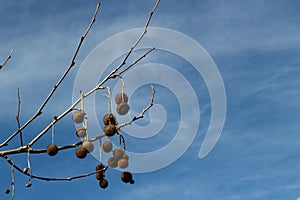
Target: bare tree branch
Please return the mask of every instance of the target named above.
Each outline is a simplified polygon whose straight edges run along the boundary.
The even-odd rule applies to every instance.
[[[11,58],[12,54],[14,50],[12,49],[10,53],[3,63],[1,64],[0,65],[0,70],[4,67]]]
[[[89,31],[94,23],[96,19],[97,14],[100,7],[100,3],[98,3],[92,19],[91,22],[83,35],[81,36],[80,41],[71,60],[70,64],[67,69],[56,84],[54,86],[52,90],[49,94],[36,113],[21,127],[15,132],[12,134],[11,134],[9,138],[3,142],[0,146],[0,148],[7,145],[7,143],[11,140],[17,135],[33,121],[40,115],[42,114],[43,110],[43,109],[49,101],[53,95],[54,93],[65,78],[71,69],[75,64],[75,60],[79,51],[80,48]]]
[[[17,91],[18,105],[16,118],[17,122],[18,128],[19,131],[21,127],[19,118],[20,118],[21,101],[20,97],[20,94],[19,87]],[[23,142],[22,131],[20,131],[20,146],[23,146]]]
[[[108,166],[107,166],[104,168],[99,170],[84,174],[70,177],[62,178],[55,178],[39,176],[32,174],[31,174],[26,171],[24,171],[19,167],[7,156],[3,156],[6,161],[11,165],[18,171],[23,174],[27,175],[28,177],[37,179],[47,181],[69,181],[73,180],[87,177],[93,175],[102,171],[106,171],[108,168]]]
[[[133,50],[141,40],[145,34],[150,21],[154,11],[155,11],[157,6],[160,1],[161,0],[157,0],[157,1],[148,18],[145,29],[143,33],[139,38],[135,44],[128,53],[125,58],[118,67],[113,70],[97,85],[92,89],[89,91],[85,93],[83,97],[85,98],[89,96],[97,90],[100,89],[102,89],[103,84],[113,77],[112,76],[125,64],[125,63],[127,59]],[[73,110],[77,104],[81,102],[82,98],[78,98],[67,110],[57,117],[57,119],[53,121],[42,131],[29,143],[29,146],[31,146],[36,142],[40,139],[39,138],[43,136],[54,124]],[[134,65],[147,55],[154,49],[152,48],[144,55],[140,58],[134,63],[133,63],[131,67]],[[1,148],[1,144],[0,146]]]
[[[144,58],[155,49],[154,47],[149,50],[143,55],[131,64],[126,68],[120,72],[116,74],[114,74],[110,77],[112,78],[116,78],[114,77],[120,76],[125,72],[131,68]]]

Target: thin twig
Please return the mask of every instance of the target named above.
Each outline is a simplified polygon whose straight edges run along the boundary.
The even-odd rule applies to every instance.
[[[148,17],[146,24],[144,28],[144,30],[140,36],[134,44],[130,49],[125,57],[121,63],[116,69],[116,71],[120,69],[123,65],[125,65],[127,60],[133,51],[143,38],[147,32],[148,27],[152,18],[153,14],[155,11],[160,1],[161,0],[157,0],[155,5],[151,11]]]
[[[3,151],[0,151],[0,157],[4,157],[6,155],[12,155],[17,154],[24,153],[37,154],[45,153],[48,151],[45,149],[33,149],[28,145],[24,146],[23,146],[16,149],[7,150]],[[84,142],[82,141],[72,144],[59,147],[58,146],[58,151],[75,148],[79,146]],[[106,136],[104,134],[90,139],[88,139],[88,141],[93,142],[97,140],[101,139]]]
[[[4,67],[11,58],[12,54],[14,50],[12,49],[10,53],[7,57],[3,63],[4,64],[0,64],[0,70]]]
[[[132,118],[129,122],[126,122],[118,126],[117,129],[119,129],[128,125],[130,125],[135,121],[144,117],[144,115],[153,105],[154,100],[155,90],[153,86],[151,86],[152,88],[152,95],[149,105],[145,108],[143,109],[139,116],[136,116]]]
[[[23,171],[21,168],[14,164],[14,163],[8,156],[4,156],[4,157],[8,163],[14,167],[14,169],[15,169],[23,174],[27,175],[28,177],[37,179],[47,181],[69,181],[73,180],[87,177],[93,175],[102,171],[106,171],[108,168],[108,166],[107,166],[104,168],[99,170],[84,174],[70,177],[62,178],[55,178],[39,176],[32,174],[28,173],[27,171]]]
[[[111,78],[116,78],[114,77],[120,76],[125,72],[131,68],[144,58],[155,49],[154,47],[152,48],[146,52],[146,53],[136,60],[126,68],[120,72],[111,76]]]
[[[49,101],[53,95],[54,93],[65,78],[71,69],[75,64],[75,60],[79,51],[80,48],[89,31],[94,23],[96,19],[97,14],[100,7],[100,3],[98,3],[92,19],[88,27],[83,35],[81,36],[80,41],[71,60],[70,64],[64,73],[59,80],[54,86],[52,90],[49,94],[36,113],[20,128],[15,132],[6,140],[0,145],[0,148],[7,145],[7,143],[11,140],[25,128],[40,115],[42,114],[44,108]]]
[[[18,127],[18,130],[20,130],[21,127],[20,122],[20,116],[21,104],[20,91],[18,87],[17,91],[18,105],[16,118]],[[20,134],[20,146],[23,146],[23,140],[22,131],[19,131]]]

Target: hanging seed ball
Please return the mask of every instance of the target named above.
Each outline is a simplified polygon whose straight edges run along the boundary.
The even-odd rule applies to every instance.
[[[10,189],[6,189],[5,192],[5,194],[9,194],[10,193]]]
[[[122,103],[118,105],[117,104],[116,111],[119,115],[126,115],[130,109],[129,105],[126,103]]]
[[[104,171],[105,167],[102,163],[98,164],[96,167],[96,171],[102,170],[102,169],[104,170],[97,173],[96,174],[96,178],[97,180],[101,180],[105,178],[105,169]]]
[[[88,152],[89,153],[93,151],[94,149],[94,144],[92,142],[88,141],[84,141],[82,144],[82,147],[86,149]]]
[[[105,135],[110,137],[114,135],[116,132],[116,126],[114,124],[111,124],[107,125],[104,129],[104,133]]]
[[[130,183],[128,182],[132,181],[132,174],[130,172],[126,171],[124,172],[122,172],[121,176],[121,180],[126,183]]]
[[[105,179],[100,180],[100,184],[99,182],[100,187],[104,189],[108,187],[108,181]]]
[[[115,96],[115,100],[116,104],[127,103],[128,101],[128,95],[125,93],[121,94],[123,93],[119,93]]]
[[[113,151],[113,156],[116,161],[118,161],[123,157],[124,151],[120,148],[115,148]]]
[[[82,127],[78,128],[76,130],[76,136],[80,138],[83,138],[87,136],[87,132],[86,128]]]
[[[75,111],[77,112],[73,113],[72,118],[73,122],[79,124],[77,123],[82,123],[84,120],[85,115],[83,111]]]
[[[81,159],[85,158],[88,152],[87,149],[81,147],[77,149],[75,153],[77,158]]]
[[[113,146],[111,142],[109,141],[107,141],[103,143],[103,148],[104,152],[108,153],[112,151]]]
[[[103,122],[105,126],[109,125],[110,124],[114,124],[115,126],[116,122],[116,117],[112,114],[106,114],[103,119]]]
[[[129,164],[128,160],[124,159],[120,159],[118,162],[118,166],[123,169],[127,168]]]
[[[97,165],[95,169],[97,171],[98,171],[105,168],[105,166],[101,163]]]
[[[27,182],[25,186],[29,188],[30,186],[31,188],[32,184],[31,182]]]
[[[51,144],[47,146],[46,151],[47,149],[47,154],[50,156],[54,156],[58,153],[58,149],[57,145],[53,144]]]
[[[110,157],[107,162],[110,167],[112,168],[116,168],[118,166],[118,162],[114,159],[116,158]]]
[[[123,159],[129,160],[129,157],[127,153],[125,152],[124,151],[122,158]]]
[[[96,179],[101,181],[101,180],[105,179],[105,175],[104,172],[100,172],[96,173]]]

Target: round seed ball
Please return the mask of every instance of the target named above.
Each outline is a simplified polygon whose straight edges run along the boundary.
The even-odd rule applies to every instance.
[[[116,126],[112,124],[107,125],[104,129],[104,133],[105,135],[110,137],[114,135],[116,132]]]
[[[116,108],[116,112],[120,115],[126,115],[130,109],[129,105],[126,103],[120,103],[122,104],[118,104]]]
[[[132,180],[131,179],[130,184],[134,184],[135,182],[136,181]]]
[[[125,151],[122,157],[122,159],[130,160],[129,159],[129,157],[127,153]]]
[[[105,176],[104,172],[100,172],[96,173],[96,179],[98,180],[102,180],[106,177]]]
[[[125,93],[121,94],[123,93],[119,93],[115,96],[115,100],[116,104],[127,103],[128,101],[128,95]]]
[[[124,152],[121,148],[117,148],[113,150],[113,156],[116,161],[119,161],[123,156]]]
[[[88,152],[92,152],[94,149],[94,144],[92,142],[88,141],[84,141],[82,144],[82,147],[86,149]]]
[[[127,168],[129,164],[128,160],[124,159],[120,159],[118,162],[118,166],[123,169]]]
[[[112,168],[116,168],[118,166],[118,162],[112,157],[110,157],[107,162],[110,167]]]
[[[82,123],[84,120],[85,115],[83,111],[76,111],[74,114],[73,112],[72,119],[74,123]]]
[[[47,146],[46,151],[47,149],[47,154],[50,156],[54,156],[58,153],[58,149],[57,145],[53,144],[51,144]]]
[[[87,136],[87,132],[86,128],[82,127],[78,128],[76,130],[76,136],[80,138],[83,138]]]
[[[95,170],[98,171],[105,168],[105,166],[101,163],[97,165]]]
[[[109,125],[110,124],[114,124],[115,126],[116,122],[116,117],[112,114],[106,114],[103,119],[103,122],[105,126]]]
[[[122,172],[121,176],[121,180],[126,183],[130,183],[128,182],[132,181],[132,174],[130,172],[126,171],[124,172]]]
[[[108,181],[106,179],[102,179],[99,184],[101,188],[105,189],[106,188],[108,187]]]
[[[75,153],[77,158],[81,159],[85,158],[88,152],[87,149],[81,147],[77,149]]]
[[[108,153],[112,151],[113,146],[111,142],[109,141],[107,141],[103,143],[103,148],[104,152]]]

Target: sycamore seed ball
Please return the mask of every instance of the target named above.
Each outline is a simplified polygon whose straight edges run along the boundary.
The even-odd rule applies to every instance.
[[[118,166],[123,169],[127,168],[129,164],[128,160],[124,159],[120,159],[118,162]]]
[[[107,162],[109,166],[109,167],[114,168],[116,168],[118,166],[118,162],[112,157],[110,157]]]
[[[99,184],[101,188],[105,189],[106,188],[108,187],[108,181],[106,179],[102,179]]]
[[[129,105],[126,103],[122,103],[118,105],[117,104],[116,111],[117,113],[122,116],[127,114],[130,109]]]
[[[130,160],[129,159],[129,157],[127,153],[125,151],[122,157],[122,159]]]
[[[114,135],[116,132],[116,126],[112,124],[107,125],[104,129],[104,133],[105,135],[110,137]]]
[[[101,163],[97,165],[95,169],[97,171],[98,171],[105,168],[105,166]]]
[[[82,147],[86,149],[88,152],[92,152],[94,149],[94,144],[92,142],[88,141],[84,141],[82,144]]]
[[[116,122],[116,117],[112,114],[106,114],[103,119],[103,122],[105,126],[109,125],[110,124],[114,124],[115,126]]]
[[[117,161],[118,161],[123,157],[124,151],[120,148],[116,148],[115,150],[114,148],[113,155],[114,159]]]
[[[85,158],[88,152],[87,149],[81,147],[77,149],[75,153],[77,158],[81,159]]]
[[[75,111],[77,112],[73,113],[72,118],[73,122],[79,124],[77,123],[82,123],[84,120],[85,115],[83,111]]]
[[[126,171],[124,172],[122,172],[121,176],[121,180],[126,183],[128,183],[132,181],[133,181],[132,178],[132,174],[130,172]]]
[[[86,128],[82,127],[76,129],[76,133],[77,137],[82,138],[86,137],[87,136],[87,132]]]
[[[47,154],[50,156],[54,156],[58,153],[58,149],[57,145],[53,144],[51,144],[47,146],[46,151],[47,149]]]
[[[125,93],[121,94],[123,93],[119,93],[115,96],[115,100],[116,104],[127,103],[128,101],[128,95]]]
[[[103,151],[107,153],[111,152],[113,147],[112,143],[109,141],[107,141],[103,143]]]
[[[6,189],[5,192],[5,194],[9,194],[10,193],[10,189]]]

